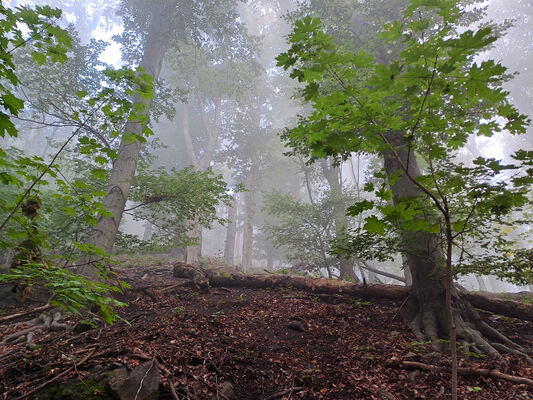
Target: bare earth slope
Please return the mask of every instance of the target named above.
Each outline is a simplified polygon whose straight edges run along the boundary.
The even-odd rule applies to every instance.
[[[82,333],[68,332],[35,334],[36,349],[28,352],[23,345],[0,345],[0,399],[14,399],[51,380],[63,373],[55,382],[74,378],[82,380],[95,371],[126,366],[131,369],[148,360],[156,360],[161,370],[161,399],[183,398],[198,399],[447,399],[449,376],[445,357],[431,352],[424,343],[417,343],[408,326],[398,315],[399,303],[387,300],[365,301],[345,295],[318,295],[289,288],[279,289],[213,288],[206,294],[188,284],[186,280],[174,278],[170,267],[152,267],[152,273],[144,268],[131,269],[124,273],[134,288],[121,299],[129,302],[129,306],[120,312],[132,325],[120,322],[111,327],[100,327]],[[467,375],[460,377],[459,397],[465,399],[533,399],[533,387],[500,379]],[[533,368],[518,356],[504,355],[497,359],[479,358],[461,360],[460,365],[466,367],[496,369],[503,373],[533,379]],[[533,323],[506,319],[486,314],[491,323],[521,345],[533,350]],[[442,371],[424,371],[406,368],[405,360],[445,367]],[[5,322],[0,328],[1,337],[20,329]],[[103,398],[98,389],[93,389],[91,399]],[[222,390],[228,382],[232,384],[234,394]]]

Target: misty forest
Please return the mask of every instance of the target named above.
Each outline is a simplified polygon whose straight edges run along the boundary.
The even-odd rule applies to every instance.
[[[263,399],[533,399],[533,52],[533,2],[526,0],[0,0],[0,399]]]

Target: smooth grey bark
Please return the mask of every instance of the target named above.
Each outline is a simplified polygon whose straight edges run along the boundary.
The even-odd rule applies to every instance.
[[[440,235],[424,232],[402,231],[401,237],[405,254],[412,277],[412,283],[409,297],[402,313],[410,320],[412,329],[418,340],[430,340],[434,348],[443,351],[446,346],[439,340],[451,334],[450,340],[454,344],[456,336],[463,341],[463,345],[476,352],[492,355],[502,352],[525,354],[523,348],[513,342],[483,321],[464,294],[458,292],[453,284],[448,289],[451,296],[448,304],[446,283],[451,277],[446,275],[446,271],[451,269],[451,230],[446,228],[447,239],[446,257],[441,248]],[[389,149],[383,153],[386,173],[390,181],[395,183],[390,186],[395,204],[401,199],[418,197],[421,191],[414,182],[421,174],[415,157],[407,145],[401,146],[404,137],[398,133],[390,136],[396,150]],[[443,215],[448,227],[450,215]],[[430,214],[423,218],[433,218]],[[451,347],[452,357],[455,347]]]
[[[317,233],[318,242],[323,261],[329,278],[333,280],[332,268],[329,263],[325,245],[321,234]],[[314,199],[312,193],[310,173],[309,167],[303,162],[303,159],[300,159],[300,163],[303,171],[305,180],[306,188],[310,203],[314,205]]]
[[[402,236],[402,245],[405,250],[404,256],[412,276],[411,295],[409,302],[411,307],[406,309],[410,319],[414,317],[422,307],[427,306],[435,309],[440,315],[439,320],[446,321],[444,268],[440,267],[444,259],[440,246],[440,240],[438,235],[423,232],[403,231]],[[409,175],[415,179],[421,175],[415,155],[405,148],[397,150],[395,155],[391,149],[384,153],[384,165],[389,180],[395,182],[391,187],[394,204],[403,199],[419,197],[421,193],[404,171],[404,167],[408,169]]]
[[[340,176],[340,171],[338,167],[333,165],[330,159],[320,161],[321,169],[330,187],[330,191],[335,199],[334,203],[333,218],[334,219],[336,235],[339,236],[347,225],[347,219],[345,206],[342,201],[343,197],[343,193],[342,182]],[[339,266],[340,270],[340,279],[348,279],[356,282],[360,282],[354,270],[354,262],[348,258],[341,257]]]
[[[141,146],[140,142],[126,140],[123,135],[118,152],[118,156],[113,165],[109,180],[108,193],[103,200],[103,205],[113,215],[109,217],[101,217],[91,233],[89,243],[101,249],[107,253],[111,253],[122,217],[124,209],[130,190],[132,181],[135,174]],[[143,54],[140,65],[144,70],[156,80],[159,76],[171,31],[169,20],[171,19],[169,7],[173,3],[159,1],[153,13],[143,47]],[[78,273],[99,280],[98,270],[94,267],[92,258],[84,264],[78,267]],[[145,124],[133,121],[129,121],[124,128],[124,132],[142,135]],[[150,112],[151,100],[142,98],[136,94],[132,98],[133,103],[143,103],[145,107],[141,114],[148,116]]]
[[[197,238],[197,243],[191,246],[187,246],[185,250],[185,261],[190,264],[198,264],[202,256],[201,250],[202,248],[202,228],[200,224],[196,221],[192,221],[192,225],[189,229],[188,236]]]
[[[269,271],[270,271],[273,269],[274,263],[274,255],[272,251],[271,250],[267,252],[267,264],[266,266]]]
[[[252,266],[253,250],[253,235],[254,221],[256,212],[255,185],[255,181],[257,173],[257,167],[254,165],[248,173],[245,181],[245,185],[248,191],[244,193],[244,222],[242,256],[242,264],[243,272],[247,272],[251,270]]]
[[[478,283],[479,287],[479,290],[483,291],[487,291],[487,287],[482,276],[476,275],[476,279]]]
[[[146,221],[145,223],[143,235],[142,241],[149,241],[152,237],[153,229],[153,225],[150,221]]]
[[[236,196],[236,194],[231,206],[230,206],[228,210],[228,220],[230,221],[227,227],[224,251],[224,259],[227,264],[232,265],[234,264],[235,242],[236,244],[237,208],[238,202]]]
[[[198,244],[191,246],[187,246],[185,249],[185,262],[192,264],[197,264],[201,256],[201,250],[202,230],[200,224],[196,221],[190,219],[187,223],[188,229],[187,235],[198,239]],[[185,142],[190,161],[196,171],[200,170],[199,162],[196,156],[190,131],[189,114],[189,107],[185,104],[184,107],[182,117],[182,125]]]
[[[202,152],[202,156],[198,157],[198,153],[194,146],[189,121],[189,108],[185,104],[183,115],[183,130],[186,146],[189,156],[190,161],[196,171],[206,171],[210,166],[218,145],[220,128],[221,112],[221,99],[217,98],[214,102],[214,114],[213,121],[210,122],[206,113],[206,108],[205,101],[199,96],[197,97],[203,130],[205,135],[205,145]],[[186,262],[193,264],[198,262],[202,255],[202,226],[196,221],[190,221],[192,227],[187,234],[191,237],[198,238],[199,244],[192,246],[186,247]]]

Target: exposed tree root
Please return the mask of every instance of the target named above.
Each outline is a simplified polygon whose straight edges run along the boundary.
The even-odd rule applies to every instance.
[[[45,311],[51,308],[52,306],[48,303],[44,305],[27,311],[8,315],[4,317],[0,317],[0,322],[4,322],[8,321],[24,316],[37,312],[40,312]]]
[[[35,332],[39,330],[54,331],[65,330],[69,328],[69,324],[60,323],[61,312],[56,309],[49,312],[40,314],[39,316],[23,324],[30,326],[27,328],[19,331],[7,336],[2,340],[1,344],[14,344],[25,341],[27,349],[31,349],[36,346],[33,342],[33,336]]]
[[[462,343],[462,352],[467,355],[470,353],[483,354],[494,356],[501,353],[508,353],[522,356],[532,365],[533,359],[527,355],[528,350],[517,344],[481,319],[478,313],[467,300],[459,293],[454,299],[453,310],[457,333],[458,343]],[[430,341],[432,346],[435,350],[445,352],[448,346],[442,339],[448,337],[448,322],[442,306],[429,304],[416,305],[418,309],[413,319],[412,314],[407,316],[411,321],[411,327],[418,341]]]
[[[472,375],[479,376],[490,377],[498,379],[503,379],[515,383],[519,384],[523,384],[533,388],[533,380],[527,378],[510,375],[501,372],[495,369],[482,369],[472,368],[458,367],[458,375]],[[403,361],[402,364],[406,367],[413,369],[425,370],[430,371],[447,371],[449,367],[443,367],[426,364],[417,362],[409,361]]]

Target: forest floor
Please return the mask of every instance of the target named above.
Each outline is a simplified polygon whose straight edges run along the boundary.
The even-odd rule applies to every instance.
[[[30,391],[49,382],[62,382],[68,379],[83,380],[96,370],[122,366],[133,368],[146,360],[155,359],[164,371],[161,376],[161,399],[351,399],[399,400],[404,399],[445,399],[449,397],[449,375],[446,358],[416,341],[407,324],[398,314],[400,304],[386,300],[366,301],[342,295],[318,295],[290,289],[213,288],[205,294],[172,275],[171,267],[129,268],[121,274],[134,287],[120,298],[130,304],[119,312],[129,323],[119,322],[112,326],[102,326],[80,333],[71,330],[57,333],[36,333],[34,340],[38,346],[31,352],[22,344],[0,346],[0,399],[26,398]],[[533,388],[500,379],[475,376],[459,376],[459,399],[533,399]],[[498,358],[460,358],[460,366],[495,369],[510,375],[533,378],[533,367],[519,356],[505,355]],[[529,349],[533,349],[533,323],[484,313],[486,320],[513,340]],[[431,372],[407,369],[402,361],[414,361],[447,368]],[[0,324],[1,338],[19,329],[12,322]],[[234,394],[221,392],[224,382],[231,383]],[[71,316],[63,321],[75,325],[78,319]],[[20,307],[8,310],[6,314],[25,309]],[[175,387],[175,395],[170,394],[169,385]],[[96,388],[91,398],[100,398]]]

